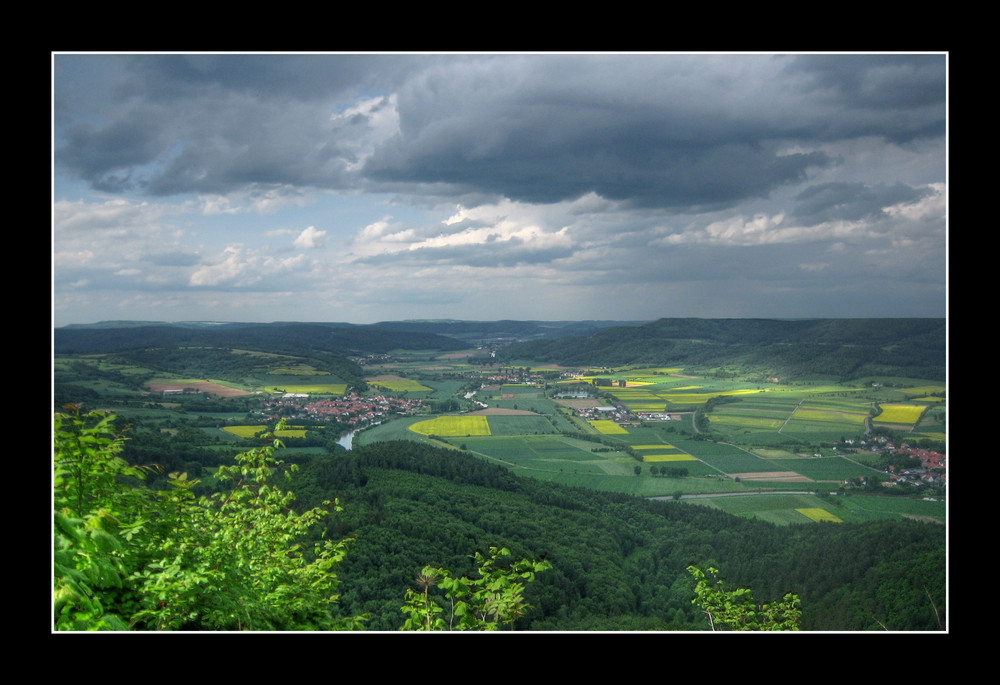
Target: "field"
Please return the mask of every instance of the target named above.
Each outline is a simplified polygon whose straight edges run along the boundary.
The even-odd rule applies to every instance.
[[[816,507],[807,507],[794,510],[813,521],[822,522],[832,522],[837,523],[842,522],[842,520],[825,509]]]
[[[445,437],[491,435],[490,424],[485,416],[442,416],[436,418],[418,422],[410,426],[410,430],[421,435],[430,436],[435,435]]]
[[[878,423],[901,424],[916,425],[925,411],[927,406],[914,405],[886,404],[881,406],[882,411],[875,419]]]
[[[829,447],[844,438],[860,438],[873,426],[904,432],[908,436],[943,441],[946,435],[944,386],[920,379],[866,379],[844,384],[821,380],[782,383],[763,374],[706,374],[679,367],[605,369],[566,379],[556,378],[560,370],[528,360],[516,364],[521,381],[499,378],[513,370],[469,365],[467,353],[434,359],[423,353],[398,352],[392,361],[365,368],[369,397],[388,395],[426,402],[412,415],[390,415],[356,433],[355,447],[388,440],[416,440],[447,447],[505,466],[521,475],[562,484],[650,497],[674,498],[785,524],[869,520],[904,517],[943,521],[944,505],[908,497],[842,496],[845,483],[880,475],[878,454],[847,454]],[[192,421],[205,434],[209,449],[231,448],[267,429],[261,414],[246,413],[261,396],[290,393],[314,396],[343,396],[349,389],[345,380],[316,368],[317,363],[285,355],[244,352],[257,368],[237,376],[174,373],[94,355],[54,360],[55,380],[70,384],[91,368],[96,376],[87,385],[109,409],[147,424],[161,423],[174,432],[177,421]],[[293,425],[280,435],[292,450],[307,428]],[[555,399],[563,388],[589,390],[587,399]],[[592,407],[614,407],[618,412],[613,421],[603,413],[581,414]],[[448,402],[448,414],[433,412]]]
[[[314,395],[335,395],[339,396],[345,394],[347,389],[347,385],[343,383],[319,384],[303,384],[284,384],[280,386],[269,386],[265,387],[264,391],[269,393],[280,394],[288,393]]]
[[[682,500],[693,505],[713,507],[741,516],[769,521],[778,525],[800,524],[819,520],[807,515],[803,511],[823,511],[840,521],[857,523],[888,519],[913,519],[939,524],[945,523],[945,503],[941,501],[915,500],[890,496],[858,495],[817,496],[813,494],[757,494]]]
[[[432,388],[426,386],[414,380],[392,375],[384,375],[366,379],[366,381],[370,386],[392,392],[406,393],[411,392],[431,392]]]
[[[242,425],[240,426],[226,426],[221,430],[241,438],[253,438],[267,429],[266,425]],[[275,431],[275,435],[280,438],[302,438],[306,436],[306,431],[305,427],[299,426],[289,426],[287,428]]]
[[[146,388],[155,393],[164,393],[170,391],[178,391],[182,392],[189,391],[208,393],[222,397],[237,397],[251,394],[250,391],[219,382],[196,379],[158,379],[146,382]]]
[[[627,434],[628,431],[614,422],[609,420],[592,420],[588,422],[599,432],[606,435],[612,435]]]
[[[846,481],[880,473],[871,467],[813,443],[830,435],[856,435],[863,431],[872,406],[871,393],[863,388],[825,384],[742,388],[734,381],[704,383],[674,376],[637,375],[627,371],[608,374],[612,380],[623,380],[626,385],[608,388],[606,393],[631,409],[668,406],[668,395],[685,395],[688,404],[714,397],[728,398],[709,414],[709,425],[735,440],[731,444],[697,438],[689,411],[671,411],[672,420],[623,425],[607,419],[580,420],[571,416],[576,409],[609,404],[608,400],[552,400],[535,384],[500,384],[479,389],[475,399],[488,403],[490,408],[461,415],[409,421],[404,435],[391,423],[362,433],[361,444],[382,439],[431,439],[507,467],[521,475],[570,485],[651,497],[680,497],[683,501],[723,507],[738,514],[758,516],[780,524],[844,521],[903,516],[905,510],[929,520],[943,521],[943,508],[937,506],[932,513],[916,513],[920,508],[915,501],[889,497],[832,499],[839,504],[832,509],[828,501]],[[911,507],[844,507],[844,502],[871,504],[879,500],[910,501]],[[806,449],[782,447],[792,434],[796,444],[807,438]],[[737,492],[754,492],[750,497],[731,497]],[[654,472],[660,468],[669,469],[670,477]],[[705,497],[710,493],[728,493],[728,497]]]

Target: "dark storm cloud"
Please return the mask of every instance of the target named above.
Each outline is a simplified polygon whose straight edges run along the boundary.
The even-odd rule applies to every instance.
[[[264,187],[344,188],[356,181],[345,173],[346,166],[357,161],[353,145],[367,121],[361,114],[347,121],[330,121],[336,106],[352,103],[355,95],[365,89],[384,88],[423,60],[379,55],[159,55],[100,57],[66,55],[55,58],[55,156],[57,168],[85,180],[94,189],[110,192],[142,191],[161,196],[192,192],[221,193]],[[84,84],[94,82],[94,71],[107,73],[109,78],[89,96]]]
[[[177,98],[195,98],[220,91],[240,93],[264,100],[272,99],[321,100],[330,96],[358,90],[383,88],[397,81],[428,58],[387,55],[326,55],[262,54],[224,55],[150,55],[134,56],[129,59],[129,70],[135,78],[120,90],[122,95],[146,97],[155,100],[173,100]]]
[[[65,143],[60,147],[57,158],[59,165],[85,179],[97,190],[108,192],[124,192],[135,186],[131,170],[136,167],[151,163],[171,144],[163,138],[157,126],[144,116],[129,116],[113,122],[99,131],[87,125],[75,126],[65,132]]]
[[[786,57],[762,55],[150,55],[120,57],[115,86],[106,86],[84,117],[72,119],[67,101],[56,102],[56,163],[99,189],[110,191],[143,190],[161,196],[191,192],[218,193],[264,187],[392,189],[415,194],[457,192],[539,203],[575,199],[590,192],[636,206],[682,209],[730,207],[745,199],[763,198],[838,162],[818,145],[867,135],[897,142],[944,134],[944,55],[813,55]],[[369,138],[378,109],[398,114],[398,134],[388,139]],[[376,107],[338,120],[330,115],[364,97],[383,97]],[[80,67],[68,55],[66,68],[56,68],[56,90]],[[77,106],[87,100],[83,89],[69,89]]]
[[[378,181],[419,183],[429,181],[449,184],[461,192],[489,192],[518,201],[548,203],[574,199],[593,192],[609,200],[632,202],[640,206],[707,207],[730,204],[743,199],[764,197],[781,185],[806,180],[808,169],[828,166],[831,160],[822,152],[781,155],[750,142],[699,147],[673,141],[651,131],[646,136],[639,126],[628,131],[600,139],[587,138],[572,142],[557,149],[541,140],[532,141],[533,132],[512,132],[510,145],[488,157],[470,154],[470,148],[448,143],[426,153],[405,151],[373,161],[366,168],[367,175]],[[628,124],[617,124],[628,130]]]
[[[795,73],[809,77],[803,88],[821,94],[825,92],[828,100],[838,102],[847,109],[860,108],[885,111],[904,110],[916,111],[926,109],[924,116],[918,121],[916,129],[908,129],[905,122],[898,122],[883,132],[888,135],[894,131],[897,138],[923,130],[933,131],[937,135],[943,134],[946,73],[945,61],[942,55],[801,55],[789,62],[788,73]]]
[[[821,150],[788,151],[792,145],[804,147],[860,136],[878,136],[895,141],[944,132],[943,57],[920,60],[854,57],[838,72],[835,56],[803,61],[755,56],[704,59],[688,56],[541,57],[520,60],[500,59],[441,66],[408,83],[399,91],[400,137],[383,147],[365,169],[370,178],[389,181],[449,183],[460,189],[494,193],[521,201],[550,202],[575,198],[592,191],[610,199],[670,208],[720,207],[767,196],[779,187],[804,180],[809,172],[836,162]],[[906,100],[883,86],[899,73],[919,95]]]

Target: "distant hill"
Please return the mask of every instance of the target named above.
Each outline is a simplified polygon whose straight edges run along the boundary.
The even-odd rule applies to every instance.
[[[157,323],[120,321],[62,327],[54,330],[55,353],[98,353],[167,346],[208,346],[233,347],[291,354],[330,354],[346,356],[386,352],[396,349],[452,351],[491,342],[504,346],[500,358],[504,362],[527,359],[571,365],[616,366],[631,364],[653,365],[726,366],[749,365],[768,368],[777,376],[821,375],[846,379],[868,376],[903,376],[944,381],[946,360],[946,323],[944,319],[904,318],[868,319],[807,319],[799,320],[666,318],[646,323],[602,321],[488,321],[414,320],[360,325],[338,322],[307,322],[240,323],[200,322]]]
[[[508,320],[486,321],[432,320],[411,320],[403,321],[382,322],[373,325],[397,330],[440,334],[471,341],[486,341],[493,340],[522,341],[545,338],[558,338],[589,335],[605,328],[639,324],[630,322],[598,320],[572,321],[530,321]]]
[[[944,380],[946,360],[946,325],[944,319],[897,318],[881,319],[820,319],[796,320],[664,318],[647,324],[604,328],[586,336],[553,340],[538,340],[508,346],[502,353],[503,360],[529,359],[571,365],[598,365],[617,366],[630,364],[719,366],[748,365],[769,367],[776,374],[797,376],[815,374],[847,379],[865,376],[900,376]]]
[[[466,348],[467,344],[453,338],[432,333],[396,330],[382,326],[367,325],[302,323],[229,324],[143,324],[133,325],[123,322],[120,326],[97,325],[90,327],[77,326],[54,329],[54,351],[58,354],[113,352],[154,347],[195,346],[237,347],[247,349],[290,354],[306,354],[325,353],[339,355],[382,353],[395,349],[428,350],[454,350]]]
[[[462,349],[484,341],[506,342],[588,335],[603,329],[631,324],[619,321],[513,321],[408,320],[361,324],[338,322],[280,322],[264,323],[193,321],[175,322],[105,321],[90,324],[74,324],[55,329],[56,353],[82,353],[111,352],[161,345],[236,345],[276,352],[301,353],[324,352],[338,354],[382,353],[393,349],[430,350],[451,350]]]

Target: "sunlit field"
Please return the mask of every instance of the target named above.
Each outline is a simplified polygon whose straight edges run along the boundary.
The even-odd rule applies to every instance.
[[[628,431],[613,421],[609,420],[592,420],[588,422],[602,434],[610,435],[627,434]]]
[[[874,420],[879,423],[902,424],[906,424],[915,425],[926,410],[926,406],[914,405],[890,404],[883,404],[881,407],[882,411]]]
[[[408,428],[412,431],[425,436],[437,435],[444,437],[479,436],[486,436],[491,435],[489,423],[486,416],[442,416],[415,423]]]

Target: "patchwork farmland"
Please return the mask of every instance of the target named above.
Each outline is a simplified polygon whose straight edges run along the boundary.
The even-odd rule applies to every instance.
[[[387,440],[417,440],[450,447],[537,479],[646,497],[675,497],[693,504],[708,505],[715,496],[750,492],[790,498],[788,522],[813,520],[794,509],[816,509],[780,492],[826,495],[885,479],[881,445],[863,444],[871,433],[885,428],[917,439],[944,440],[944,386],[917,379],[895,379],[890,383],[781,382],[773,378],[707,374],[681,367],[626,367],[615,369],[562,369],[526,361],[509,367],[469,365],[470,353],[448,353],[447,358],[413,354],[385,355],[365,375],[368,391],[356,394],[342,378],[287,355],[245,354],[258,370],[228,379],[149,373],[143,392],[165,408],[180,406],[197,396],[257,401],[259,409],[242,422],[221,414],[216,430],[228,440],[252,441],[278,413],[290,416],[291,426],[279,436],[294,450],[298,441],[309,439],[316,445],[327,426],[338,424],[360,430],[353,438],[360,445]],[[95,358],[75,361],[121,377],[148,371]],[[130,390],[109,386],[107,396],[130,397]],[[850,511],[837,517],[847,522],[868,515]],[[308,423],[299,425],[292,416],[308,417]]]

